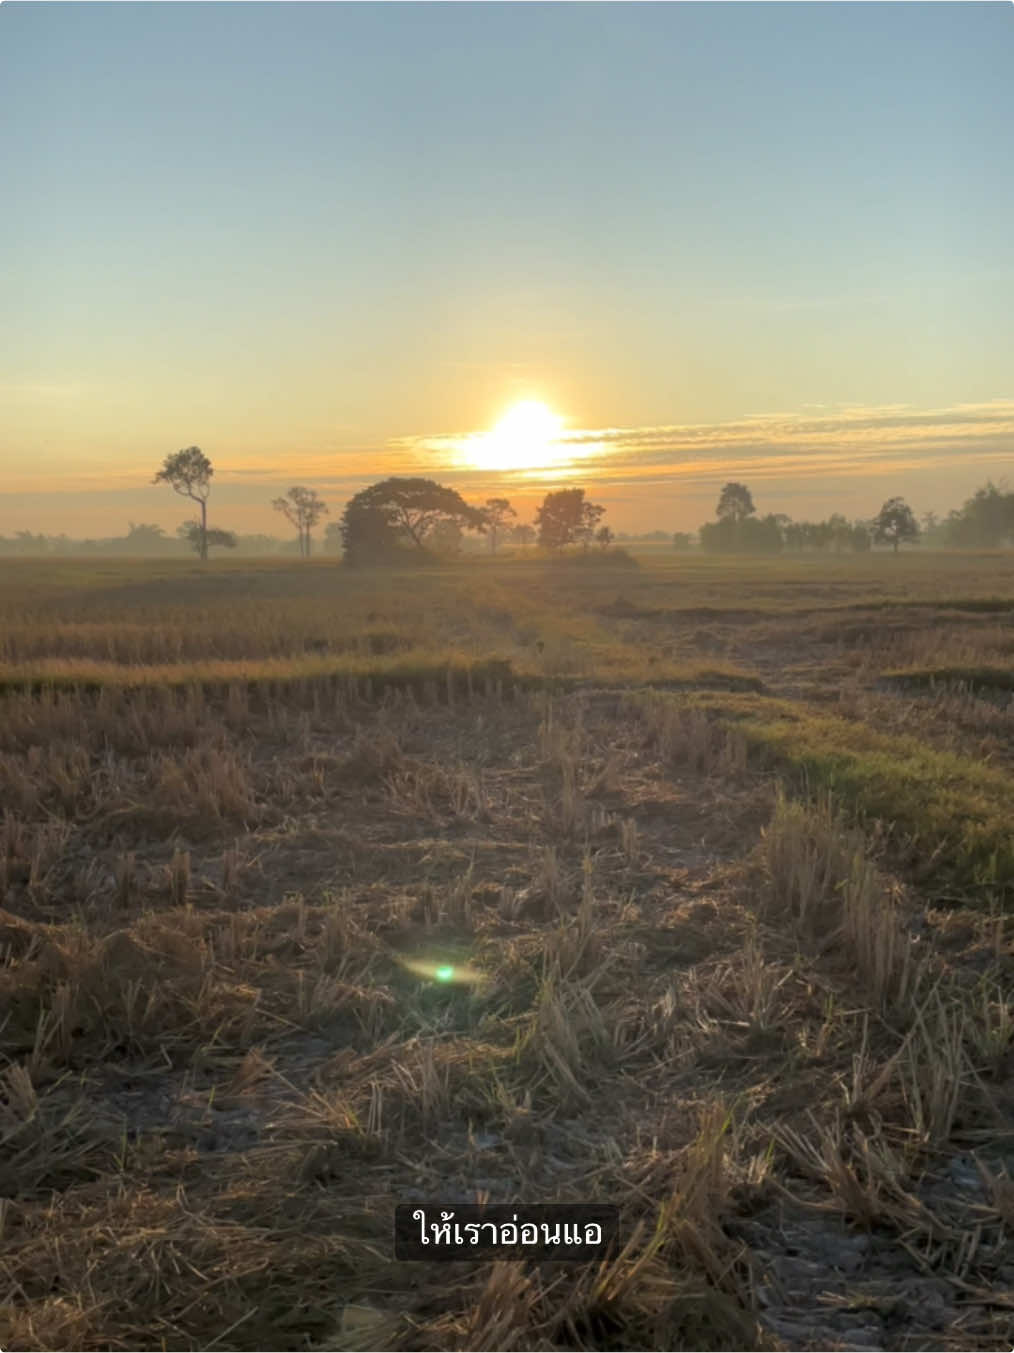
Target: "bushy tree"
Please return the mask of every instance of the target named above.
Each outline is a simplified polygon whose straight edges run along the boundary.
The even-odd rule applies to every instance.
[[[347,504],[340,523],[344,559],[351,564],[390,561],[401,554],[417,558],[425,557],[427,536],[439,522],[455,522],[460,529],[483,530],[485,523],[481,510],[469,506],[455,490],[424,478],[390,478],[362,490]]]
[[[693,545],[693,537],[691,533],[685,532],[675,532],[672,537],[672,542],[675,550],[682,552],[689,551]]]
[[[770,515],[762,519],[747,518],[739,523],[729,517],[705,524],[699,529],[701,549],[710,552],[761,554],[779,553],[782,548],[782,533],[776,520]]]
[[[869,552],[872,544],[871,532],[865,523],[858,521],[852,524],[850,532],[850,540],[851,548],[856,552]]]
[[[487,499],[482,510],[486,529],[489,539],[491,553],[495,553],[500,536],[508,527],[509,520],[516,518],[516,512],[507,498],[495,497]]]
[[[841,513],[833,513],[827,522],[829,542],[836,552],[840,553],[849,548],[851,543],[851,527],[847,519]]]
[[[586,502],[584,488],[568,488],[547,493],[542,504],[537,510],[535,519],[540,546],[551,551],[559,551],[579,540],[585,544],[585,549],[589,545],[605,509],[601,506]]]
[[[206,559],[208,549],[216,547],[235,549],[237,545],[237,539],[234,533],[226,530],[208,527],[206,522],[192,520],[182,523],[177,530],[177,536],[188,544],[202,559]]]
[[[920,533],[919,526],[912,510],[902,498],[894,497],[885,502],[872,522],[874,538],[878,543],[891,543],[896,554],[901,543],[918,540]]]
[[[156,524],[136,523],[131,521],[128,525],[128,531],[125,537],[118,543],[124,554],[147,554],[166,553],[167,547],[172,548],[172,543],[162,527]]]
[[[750,491],[746,486],[737,482],[729,482],[724,485],[719,498],[716,514],[720,521],[730,520],[738,524],[756,512]]]
[[[585,551],[589,549],[593,540],[598,539],[600,530],[609,530],[609,527],[600,527],[599,523],[606,510],[603,506],[585,502],[582,511],[581,523],[576,533],[577,538],[582,544]]]
[[[839,553],[846,550],[859,551],[868,549],[870,545],[869,533],[862,523],[851,523],[841,514],[836,513],[823,522],[794,522],[787,518],[778,518],[784,523],[781,528],[785,548],[796,551],[811,550],[823,551],[832,548]]]
[[[302,557],[310,558],[312,529],[329,510],[315,490],[302,486],[293,486],[286,495],[273,500],[272,505],[275,510],[279,511],[297,528],[299,544],[299,552]]]
[[[600,548],[604,551],[608,549],[614,540],[612,529],[607,525],[602,525],[595,533],[595,539]]]
[[[995,548],[1014,540],[1014,494],[988,480],[960,509],[951,512],[945,524],[947,543],[960,546]]]
[[[536,531],[533,525],[522,523],[512,527],[510,534],[511,541],[516,544],[523,546],[531,545],[536,540]]]
[[[200,534],[197,552],[202,560],[206,560],[208,547],[207,530],[207,501],[210,491],[210,481],[214,472],[210,461],[199,447],[193,446],[166,455],[162,468],[154,476],[153,483],[166,482],[181,496],[186,496],[199,505],[201,515],[198,524]]]
[[[776,518],[770,514],[761,519],[749,517],[740,523],[740,548],[744,553],[765,554],[776,554],[781,552],[783,547],[782,531]]]

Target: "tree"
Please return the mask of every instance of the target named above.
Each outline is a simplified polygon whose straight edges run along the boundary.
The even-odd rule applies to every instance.
[[[738,548],[747,553],[764,554],[773,554],[780,553],[783,547],[783,539],[781,527],[775,517],[770,514],[761,519],[747,517],[740,525],[738,535]]]
[[[600,530],[609,530],[605,527],[600,528],[598,524],[605,511],[603,506],[585,502],[582,508],[581,521],[576,533],[577,537],[581,542],[585,551],[589,549],[593,539],[597,539]]]
[[[428,531],[425,539],[426,547],[438,554],[446,556],[455,556],[461,553],[463,532],[457,521],[448,518],[444,518],[437,521]]]
[[[605,508],[585,502],[585,490],[580,487],[549,492],[536,513],[535,522],[538,529],[539,546],[554,551],[561,550],[578,539],[582,540],[587,548],[599,520],[604,513]]]
[[[607,550],[612,543],[613,539],[613,533],[611,529],[607,524],[599,527],[595,534],[596,541],[603,551]]]
[[[202,560],[207,560],[207,501],[210,491],[210,481],[214,472],[210,461],[199,447],[193,446],[166,455],[162,468],[154,476],[153,483],[166,482],[175,492],[190,499],[199,504],[201,515],[198,525],[200,534],[198,553]]]
[[[865,523],[857,521],[852,524],[850,532],[850,542],[854,552],[866,552],[870,551],[872,541],[870,531]]]
[[[990,481],[979,488],[960,510],[951,512],[946,523],[948,542],[953,544],[995,548],[1014,538],[1014,493],[1006,491],[1003,483],[999,486]]]
[[[730,520],[738,525],[756,511],[749,489],[744,485],[736,482],[730,482],[725,484],[721,492],[716,513],[719,520]]]
[[[902,498],[896,497],[886,501],[872,522],[874,538],[878,543],[891,543],[896,554],[900,544],[906,541],[914,541],[919,538],[920,530],[912,510]]]
[[[145,523],[137,524],[131,521],[128,525],[128,532],[123,541],[124,552],[132,554],[150,554],[164,550],[168,539],[162,527],[158,525]]]
[[[516,512],[506,498],[488,498],[482,510],[486,529],[489,536],[491,553],[495,553],[498,539],[501,532],[507,527],[509,518],[516,518]]]
[[[531,525],[524,522],[513,527],[510,532],[510,537],[513,543],[523,546],[531,545],[536,540],[536,529]]]
[[[206,522],[193,520],[182,523],[177,529],[177,536],[191,546],[203,559],[207,559],[207,549],[215,547],[235,549],[237,545],[237,539],[234,533],[226,530],[207,527]]]
[[[693,537],[692,533],[684,532],[674,532],[672,538],[674,549],[683,552],[688,551],[693,547]]]
[[[736,550],[738,542],[737,524],[730,518],[726,518],[703,523],[699,529],[699,540],[701,549],[707,552],[731,552]]]
[[[461,529],[482,530],[485,525],[484,512],[467,504],[455,490],[424,478],[388,478],[361,491],[346,504],[340,526],[345,561],[353,564],[389,560],[406,551],[417,557],[426,555],[425,538],[440,521],[455,522]]]
[[[273,500],[272,505],[274,509],[279,511],[297,528],[299,540],[299,551],[301,556],[308,558],[311,552],[311,532],[322,516],[328,513],[329,509],[315,490],[300,486],[294,486],[289,490],[287,495]]]
[[[332,521],[326,526],[324,534],[324,551],[328,554],[341,554],[342,545],[341,526],[340,522]]]
[[[839,513],[833,513],[827,522],[830,541],[834,548],[836,553],[840,553],[850,546],[851,527],[844,515]]]

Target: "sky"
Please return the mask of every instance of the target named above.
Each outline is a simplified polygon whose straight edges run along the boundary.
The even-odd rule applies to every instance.
[[[0,534],[26,529],[82,536],[122,534],[129,519],[176,527],[186,506],[151,479],[167,453],[197,443],[216,466],[210,519],[237,531],[287,531],[269,501],[295,482],[318,488],[336,517],[352,492],[390,474],[428,474],[478,502],[493,492],[533,508],[547,488],[582,482],[617,530],[692,529],[708,518],[727,478],[747,482],[760,511],[870,516],[893,494],[940,513],[1014,468],[1014,180],[1014,4],[784,4],[36,4],[0,3],[0,314]],[[518,401],[539,401],[560,418],[559,442],[543,469],[473,466],[467,450]]]

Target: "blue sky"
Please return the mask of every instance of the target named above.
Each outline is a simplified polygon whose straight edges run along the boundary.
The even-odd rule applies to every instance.
[[[722,480],[729,437],[739,445],[736,477],[749,478],[751,457],[769,510],[874,512],[889,488],[922,507],[947,508],[1014,459],[1013,81],[1014,7],[1008,4],[7,4],[0,6],[0,165],[9,208],[0,216],[0,410],[8,491],[0,494],[0,532],[20,526],[98,534],[138,519],[174,524],[175,504],[146,482],[166,452],[197,441],[217,464],[217,517],[244,530],[278,526],[266,502],[292,481],[322,485],[336,505],[360,484],[422,461],[480,493],[492,484],[426,449],[489,426],[517,398],[543,399],[573,429],[613,429],[594,470],[620,529],[696,526]],[[905,437],[884,440],[882,464],[870,459],[869,412],[908,405]],[[945,453],[914,436],[913,410],[957,428],[965,405],[979,410]],[[840,411],[838,440],[799,438],[817,406]],[[775,414],[790,440],[743,439],[729,430]],[[685,432],[659,444],[658,427],[711,429],[707,461],[688,452]],[[533,487],[506,474],[492,487],[530,497]],[[989,445],[978,434],[988,405]]]

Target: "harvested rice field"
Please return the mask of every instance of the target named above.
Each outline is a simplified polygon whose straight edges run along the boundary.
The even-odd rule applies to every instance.
[[[646,553],[570,563],[510,558],[405,571],[347,569],[334,562],[9,561],[0,578],[0,1344],[5,1349],[352,1350],[1009,1349],[1014,1341],[1014,569],[1011,555],[885,555],[741,561]],[[393,1254],[396,1204],[601,1202],[619,1207],[621,1246],[601,1262],[405,1262]]]

